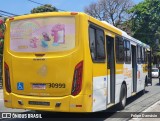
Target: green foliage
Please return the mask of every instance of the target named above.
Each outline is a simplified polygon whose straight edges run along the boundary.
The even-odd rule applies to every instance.
[[[0,39],[0,59],[3,53],[3,47],[4,39]]]
[[[0,24],[0,34],[1,32],[4,36],[5,26],[4,24]]]
[[[0,60],[1,58],[3,53],[3,49],[4,37],[5,26],[4,22],[5,22],[7,18],[1,17],[3,18],[0,18],[1,23],[0,21],[1,25],[0,23]]]
[[[48,4],[45,4],[45,5],[37,7],[38,8],[33,8],[33,10],[31,10],[31,13],[36,13],[49,12],[57,12],[59,10],[57,8],[52,6],[53,5]]]
[[[132,13],[134,17],[131,19],[132,23],[131,27],[133,34],[134,37],[150,45],[153,49],[153,50],[159,48],[156,42],[156,40],[159,40],[160,42],[160,0],[144,0],[144,1],[138,4],[132,8],[129,12],[130,13]]]

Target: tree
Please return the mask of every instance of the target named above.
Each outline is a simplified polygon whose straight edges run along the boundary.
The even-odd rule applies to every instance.
[[[131,15],[126,12],[133,7],[133,2],[130,0],[99,0],[99,1],[95,3],[91,3],[88,7],[85,7],[84,12],[100,20],[106,21],[111,24],[117,27],[123,23],[123,22],[128,20],[129,18],[130,20]]]
[[[5,26],[4,26],[4,20],[2,20],[4,18],[0,17],[0,39],[3,39],[4,35]],[[1,18],[2,18],[2,19]]]
[[[4,25],[5,18],[4,17],[0,17],[0,62],[2,62],[3,54],[3,48],[4,38],[5,24]],[[3,63],[0,63],[0,68],[2,64]],[[1,76],[0,75],[0,77],[1,77]]]
[[[55,12],[53,11],[57,12],[59,10],[57,8],[52,6],[53,5],[47,4],[45,4],[45,5],[37,7],[38,8],[33,8],[31,11],[31,13],[36,13],[49,12]]]
[[[148,44],[152,47],[154,52],[159,48],[158,45],[159,42],[156,40],[160,40],[160,0],[144,0],[144,1],[140,3],[135,6],[130,10],[129,9],[129,13],[132,13],[133,15],[131,28],[133,33],[133,36],[138,39]]]

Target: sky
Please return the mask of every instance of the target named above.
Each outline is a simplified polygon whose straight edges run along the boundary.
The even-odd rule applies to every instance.
[[[26,14],[30,13],[30,11],[34,8],[38,6],[40,6],[40,5],[33,3],[28,0],[0,0],[1,1],[0,4],[0,11],[4,11],[12,13],[18,15]],[[42,4],[51,4],[57,8],[60,9],[67,11],[82,12],[84,11],[84,7],[88,6],[90,3],[98,1],[99,0],[34,0],[32,1],[38,2]],[[136,4],[144,0],[134,0],[132,1]],[[1,15],[3,13],[1,12],[0,12]]]

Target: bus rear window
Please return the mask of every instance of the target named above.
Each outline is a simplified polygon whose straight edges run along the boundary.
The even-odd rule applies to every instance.
[[[73,17],[45,17],[43,18],[36,18],[20,20],[15,21],[11,22],[10,29],[10,49],[11,51],[20,52],[54,52],[65,51],[73,49],[75,46],[75,18]]]

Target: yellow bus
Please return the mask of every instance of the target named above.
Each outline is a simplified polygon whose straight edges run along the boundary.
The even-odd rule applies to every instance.
[[[3,71],[4,105],[9,108],[36,110],[62,112],[94,112],[104,110],[116,104],[122,109],[125,107],[127,98],[145,89],[145,82],[147,82],[149,76],[148,73],[148,52],[151,50],[149,46],[131,37],[121,30],[105,22],[100,21],[83,13],[69,12],[50,12],[46,13],[42,13],[19,16],[9,18],[6,22],[6,26],[4,46]]]

